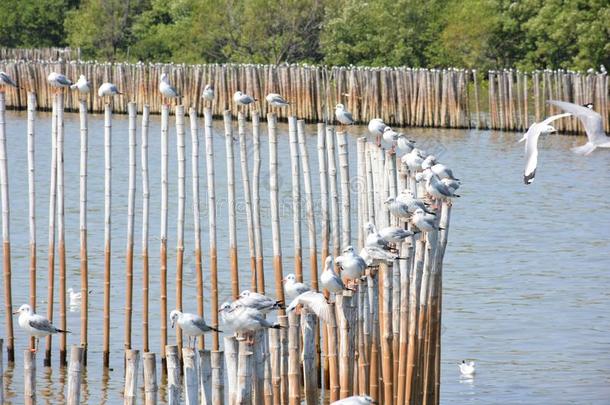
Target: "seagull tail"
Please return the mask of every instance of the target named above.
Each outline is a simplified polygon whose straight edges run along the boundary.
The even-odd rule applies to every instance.
[[[588,155],[594,151],[597,147],[597,146],[590,142],[588,142],[583,145],[578,147],[576,147],[572,148],[572,151],[577,154],[585,156]]]
[[[211,326],[209,326],[210,329],[215,332],[219,333],[223,333],[223,331]]]
[[[70,86],[70,90],[71,88],[72,90],[77,88],[77,86],[78,85],[74,84]]]
[[[271,324],[270,328],[277,329],[284,329],[286,328],[282,326],[278,323],[276,323],[272,325]]]
[[[59,333],[63,333],[67,334],[68,333],[72,333],[72,332],[67,330],[63,330],[56,328],[56,331]]]
[[[529,174],[524,174],[523,180],[524,178],[524,184],[528,185],[532,183],[534,180],[536,169]]]

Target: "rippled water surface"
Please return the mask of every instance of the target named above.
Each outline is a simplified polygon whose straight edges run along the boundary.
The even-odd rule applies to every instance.
[[[540,165],[534,185],[522,185],[522,146],[516,142],[520,134],[470,130],[408,129],[409,134],[453,168],[462,181],[461,197],[454,207],[444,270],[442,377],[442,404],[610,404],[610,199],[610,151],[602,150],[584,158],[570,153],[571,146],[585,142],[583,137],[553,136],[540,141]],[[101,371],[103,246],[103,116],[90,116],[89,195],[90,335],[89,366],[82,396],[91,404],[120,402],[123,379],[122,359],[127,180],[127,119],[116,115],[113,130],[113,206],[112,371]],[[28,301],[28,241],[26,123],[24,114],[7,112],[10,183],[14,305]],[[38,286],[39,308],[45,312],[47,256],[48,173],[50,168],[50,114],[40,113],[36,123],[36,191],[38,230]],[[79,287],[78,204],[78,115],[66,114],[66,151],[65,155],[68,286]],[[151,211],[151,348],[158,352],[158,261],[160,202],[159,117],[152,117],[150,136]],[[221,122],[215,122],[215,131],[221,299],[229,297],[226,215],[226,164]],[[292,230],[287,127],[280,125],[280,180],[282,200],[282,241],[286,268],[292,268]],[[56,352],[52,370],[42,368],[42,351],[38,356],[38,398],[41,403],[63,403],[67,379],[57,365]],[[173,284],[177,205],[175,129],[170,130],[170,153],[169,308],[174,304]],[[195,312],[195,298],[189,158],[187,170],[185,309]],[[28,340],[16,326],[16,367],[5,367],[5,389],[9,403],[22,404],[23,375],[22,356]],[[133,347],[141,346],[140,257],[136,258]],[[270,263],[271,248],[267,196],[267,180],[262,182],[264,232],[266,263]],[[315,194],[318,190],[315,126],[307,126]],[[457,365],[464,357],[477,361],[477,374],[473,380],[460,380]],[[240,264],[244,273],[243,286],[248,282],[247,239],[245,232],[239,234]],[[69,312],[69,344],[79,343],[79,312]],[[140,252],[141,198],[139,194],[136,206],[136,254]],[[355,140],[365,129],[351,128],[350,159],[355,161]],[[202,201],[206,201],[205,162],[201,161]],[[263,162],[267,162],[266,126],[261,131]],[[207,217],[203,215],[204,251],[207,246]],[[241,175],[237,167],[237,194],[241,200]],[[245,214],[238,208],[238,224],[245,223]],[[187,156],[190,156],[190,136],[187,129]],[[268,280],[272,280],[271,267],[267,265]],[[142,190],[138,171],[137,193]],[[263,180],[268,177],[267,167],[263,167]]]

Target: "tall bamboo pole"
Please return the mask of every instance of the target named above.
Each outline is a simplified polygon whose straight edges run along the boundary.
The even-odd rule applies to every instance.
[[[351,244],[351,240],[350,193],[349,162],[346,132],[337,132],[338,159],[339,163],[341,184],[341,222],[342,228],[341,247],[345,248]]]
[[[218,328],[218,291],[216,229],[216,200],[215,187],[214,164],[213,138],[212,127],[212,112],[210,108],[206,108],[204,112],[205,126],[206,171],[207,175],[208,199],[208,218],[210,258],[210,275],[211,291],[210,289],[211,303],[212,326]],[[213,332],[213,350],[218,352],[219,348],[219,337],[217,332]],[[218,363],[220,359],[213,352],[212,363],[216,362]]]
[[[263,295],[265,292],[265,283],[262,239],[260,201],[260,171],[261,169],[259,119],[260,121],[259,113],[255,111],[252,115],[253,141],[253,174],[252,197],[253,223],[254,229],[256,257],[257,291]]]
[[[104,283],[104,303],[103,326],[103,361],[104,367],[109,367],[110,351],[110,315],[111,271],[111,199],[112,193],[111,188],[112,158],[111,152],[112,148],[112,109],[108,102],[105,106],[104,133],[104,148],[105,152],[104,156],[105,164],[104,191],[104,220],[105,260]]]
[[[228,192],[227,203],[229,214],[228,229],[229,227],[229,256],[231,268],[231,289],[233,298],[237,298],[240,292],[239,283],[239,278],[238,255],[236,241],[236,221],[235,198],[235,180],[234,157],[233,138],[232,131],[231,112],[226,109],[223,115],[225,132],[226,167],[227,169],[227,188]]]
[[[89,291],[88,282],[88,259],[87,236],[87,187],[88,135],[88,127],[87,108],[86,101],[81,100],[79,104],[80,124],[80,213],[79,217],[80,223],[80,266],[81,288],[81,334],[80,343],[82,350],[82,361],[83,365],[87,366],[88,330],[88,295]]]
[[[245,116],[241,111],[238,115],[238,133],[240,149],[240,163],[245,205],[246,213],[246,223],[248,238],[250,258],[251,278],[251,287],[253,291],[257,291],[257,284],[256,253],[254,229],[252,214],[252,204],[250,188],[249,170],[248,166],[246,138],[245,131]]]
[[[10,226],[9,222],[10,218],[8,164],[7,157],[5,113],[5,94],[2,90],[0,93],[0,187],[2,206],[2,225],[3,247],[3,264],[4,286],[5,310],[6,328],[5,332],[7,336],[7,359],[9,363],[14,362],[14,341],[12,312],[12,292],[11,285],[12,281],[11,268],[10,243]]]
[[[52,124],[52,129],[51,140],[52,144],[51,151],[51,164],[49,202],[49,211],[48,216],[49,220],[48,241],[48,268],[47,309],[47,317],[52,323],[53,319],[54,287],[55,271],[55,239],[56,207],[56,183],[57,175],[56,170],[57,162],[56,144],[57,134],[57,97],[53,97]],[[52,339],[50,334],[46,339],[45,346],[45,352],[44,367],[51,367],[51,359]]]
[[[300,184],[300,167],[298,147],[297,126],[297,120],[295,116],[288,117],[289,131],[289,143],[292,189],[292,212],[294,251],[294,272],[298,282],[303,282],[302,267],[302,248],[301,225],[301,207]]]
[[[176,140],[177,152],[178,174],[178,204],[177,223],[176,268],[176,308],[181,311],[183,307],[183,269],[184,247],[184,229],[185,207],[186,196],[185,193],[185,176],[186,168],[185,145],[185,111],[183,105],[177,105],[175,115],[176,123],[176,131],[177,135]],[[176,328],[176,339],[178,347],[182,349],[182,333],[181,328]],[[179,349],[179,356],[183,354]]]
[[[30,269],[29,298],[30,306],[35,313],[36,309],[36,223],[35,200],[35,132],[36,94],[29,92],[28,97],[27,134],[28,162],[28,179],[29,211],[29,247]],[[33,336],[30,340],[30,349],[35,349],[35,340]]]
[[[317,152],[319,169],[321,226],[321,252],[322,258],[326,258],[329,254],[329,214],[328,191],[327,153],[326,148],[326,127],[324,123],[319,123],[317,127]],[[328,328],[322,328],[322,350],[318,346],[317,353],[317,364],[322,366],[322,379],[323,387],[329,387],[328,342]],[[320,361],[320,350],[325,354],[321,363]]]
[[[142,257],[142,297],[143,301],[142,322],[142,327],[143,349],[144,353],[149,353],[149,286],[150,282],[149,269],[149,257],[148,253],[149,239],[149,214],[150,196],[149,181],[148,158],[148,139],[150,107],[144,104],[142,114],[141,151],[142,202],[142,239],[141,243]],[[149,373],[148,375],[145,370],[145,375],[152,376],[155,378],[155,387],[156,385],[156,371],[154,367],[148,367]],[[147,371],[146,361],[152,357],[144,355],[145,369]],[[156,402],[156,392],[154,396]]]
[[[127,222],[126,255],[126,273],[125,296],[125,312],[124,327],[125,331],[124,346],[125,351],[131,349],[133,293],[133,260],[135,205],[136,181],[136,125],[137,113],[135,101],[128,104],[128,111],[129,115],[128,122],[128,156],[129,154],[128,187]]]
[[[301,368],[299,344],[300,336],[300,329],[299,316],[292,312],[288,316],[289,329],[288,334],[288,354],[289,358],[288,369],[288,378],[289,400],[289,405],[299,405],[301,402],[301,393],[300,388],[301,376],[300,372]]]
[[[168,218],[168,152],[169,112],[169,106],[163,103],[161,118],[161,208],[160,231],[160,303],[161,338],[160,336],[162,371],[166,372],[166,357],[167,335],[167,230],[168,226],[167,222]]]
[[[195,256],[195,264],[197,291],[197,310],[199,316],[203,316],[204,307],[203,296],[203,284],[202,263],[201,240],[200,207],[200,190],[199,183],[200,179],[199,172],[199,141],[197,113],[196,108],[190,107],[189,112],[191,135],[191,157],[192,189],[193,218],[194,228]],[[205,342],[203,334],[199,340],[199,349],[203,350],[205,346]]]
[[[63,115],[64,111],[64,96],[61,92],[58,97],[57,140],[57,203],[59,251],[59,294],[60,316],[60,329],[67,330],[66,299],[66,265],[65,242],[65,227],[64,204],[65,200],[64,193],[64,123]],[[60,366],[67,366],[67,334],[63,333],[60,337]]]
[[[339,196],[337,186],[337,171],[335,153],[335,129],[328,126],[326,134],[326,141],[328,165],[328,171],[330,190],[330,208],[331,215],[330,226],[333,242],[333,255],[336,257],[340,255],[340,242],[339,201]]]

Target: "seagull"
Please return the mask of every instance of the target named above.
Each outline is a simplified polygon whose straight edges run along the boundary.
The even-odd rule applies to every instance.
[[[214,88],[211,84],[206,84],[202,93],[202,98],[209,101],[213,101],[215,97]]]
[[[233,98],[234,102],[238,104],[239,105],[246,106],[257,101],[257,99],[250,96],[241,92],[242,91],[238,91],[234,93]]]
[[[458,364],[461,376],[465,377],[469,377],[472,378],[476,372],[475,367],[475,363],[474,361],[470,361],[466,362],[465,360],[462,360],[462,362]]]
[[[291,300],[295,299],[299,295],[307,291],[311,291],[309,287],[303,283],[297,282],[294,274],[289,274],[282,280],[284,283],[284,288],[286,296]]]
[[[188,313],[184,313],[178,310],[172,310],[170,313],[171,327],[174,328],[176,322],[184,334],[188,336],[189,345],[192,337],[194,337],[196,342],[197,336],[201,336],[205,333],[212,332],[222,332],[216,328],[207,325],[203,318],[196,314]]]
[[[350,125],[354,123],[354,120],[351,113],[346,110],[344,105],[340,103],[336,105],[335,110],[335,116],[338,122],[343,125]]]
[[[167,72],[161,73],[159,84],[159,92],[165,97],[171,99],[180,97],[180,94],[174,86],[170,85],[169,76]]]
[[[425,185],[427,193],[431,196],[438,199],[444,199],[456,197],[460,197],[460,195],[454,193],[454,189],[450,188],[440,180],[440,178],[429,169],[424,172],[426,180],[426,185]]]
[[[382,261],[391,262],[398,258],[397,255],[387,250],[382,249],[378,247],[365,246],[360,253],[360,257],[363,259],[367,266],[371,266],[377,261]]]
[[[406,204],[407,206],[407,210],[410,214],[414,213],[416,209],[420,208],[429,214],[435,215],[434,211],[429,210],[426,203],[421,199],[415,198],[412,191],[405,188],[395,199],[395,201]]]
[[[384,240],[388,242],[397,244],[403,242],[406,238],[414,235],[414,232],[398,227],[387,227],[380,229],[379,234]]]
[[[459,181],[453,174],[452,170],[446,166],[442,164],[438,163],[436,157],[432,155],[428,155],[424,160],[421,165],[421,169],[425,170],[429,169],[441,179],[447,178],[453,180]]]
[[[331,403],[330,405],[359,405],[378,404],[375,400],[369,396],[365,395],[361,395],[359,396],[355,395]]]
[[[392,129],[391,127],[387,126],[386,126],[383,133],[383,140],[387,143],[391,145],[393,151],[396,143],[400,134]]]
[[[253,344],[253,339],[252,332],[267,328],[279,329],[282,327],[278,324],[269,322],[260,311],[240,305],[224,303],[219,310],[220,315],[223,322],[237,333],[243,333],[247,335],[247,340],[249,344]]]
[[[69,297],[69,304],[70,306],[75,305],[77,305],[80,301],[82,297],[82,293],[80,292],[75,292],[73,288],[70,288],[66,291],[68,291]]]
[[[351,246],[347,246],[342,252],[343,254],[337,257],[336,262],[338,266],[342,269],[341,275],[349,279],[360,279],[362,276],[367,266],[367,264],[363,258],[354,252],[354,248]]]
[[[445,185],[453,192],[455,192],[461,185],[460,181],[458,180],[451,179],[447,178],[443,178],[442,177],[441,182]]]
[[[577,117],[583,125],[589,141],[582,146],[571,149],[574,152],[581,155],[588,155],[593,152],[596,148],[610,148],[610,138],[604,133],[602,118],[600,114],[592,109],[567,102],[554,100],[549,100],[548,103],[552,104]]]
[[[380,139],[383,134],[386,127],[386,125],[381,118],[374,118],[369,121],[368,128],[369,131],[372,135],[376,136],[378,146],[380,143]]]
[[[2,89],[1,91],[4,91],[4,87],[8,86],[11,87],[19,88],[19,87],[15,81],[6,73],[4,71],[0,71],[0,85]]]
[[[415,172],[421,170],[422,170],[422,164],[424,160],[424,156],[422,156],[423,152],[417,148],[413,148],[410,152],[404,155],[401,159],[402,162],[407,164],[408,167],[411,172]]]
[[[572,115],[569,113],[564,113],[560,114],[554,115],[538,123],[534,123],[529,127],[527,131],[519,141],[520,142],[525,141],[525,151],[526,161],[523,180],[525,184],[531,184],[534,180],[537,165],[538,151],[537,143],[540,135],[544,133],[548,133],[556,131],[556,130],[550,123],[560,118],[566,117]],[[591,111],[585,107],[580,107],[589,111]]]
[[[80,75],[78,81],[69,87],[73,90],[77,90],[79,93],[84,94],[88,94],[90,91],[91,87],[91,83],[86,79],[85,75]]]
[[[265,314],[269,313],[270,311],[285,308],[281,301],[276,300],[265,295],[247,290],[241,292],[239,298],[235,301],[235,305],[241,305],[258,310],[262,313]]]
[[[322,287],[330,292],[335,294],[342,293],[343,290],[350,290],[344,283],[339,275],[335,271],[334,265],[334,261],[332,256],[328,256],[325,260],[325,268],[320,277]]]
[[[424,170],[431,168],[431,167],[437,163],[437,160],[435,156],[433,155],[429,155],[427,156],[426,156],[421,164],[421,169]]]
[[[112,83],[106,82],[101,85],[98,90],[98,96],[101,97],[111,97],[117,95],[121,95],[122,93],[118,91],[118,89],[116,85]]]
[[[290,103],[283,98],[280,94],[274,93],[269,93],[266,97],[266,102],[270,104],[275,107],[284,107],[290,105]]]
[[[52,72],[47,76],[47,81],[51,87],[56,88],[56,93],[60,92],[64,88],[70,87],[73,83],[64,75],[56,72]]]
[[[402,152],[408,153],[412,151],[414,149],[415,145],[415,141],[408,139],[405,135],[401,134],[399,134],[396,140],[396,145],[398,149]]]
[[[411,221],[416,227],[422,231],[428,232],[433,231],[437,229],[435,222],[436,222],[436,217],[432,215],[426,213],[421,209],[417,209],[413,215]]]
[[[28,304],[24,304],[16,311],[12,314],[19,314],[18,322],[19,326],[31,336],[36,337],[36,347],[33,351],[37,351],[38,339],[41,337],[57,333],[72,333],[69,331],[59,329],[52,325],[48,319],[40,315],[34,313]]]
[[[307,310],[314,313],[319,319],[327,323],[332,323],[333,318],[332,315],[332,308],[327,301],[323,294],[313,291],[306,291],[295,298],[290,304],[287,309],[287,313],[295,310],[298,305],[302,305]]]
[[[379,234],[374,224],[370,222],[365,225],[365,229],[366,229],[368,233],[365,240],[365,246],[370,247],[374,247],[387,250],[389,249],[389,245],[387,241]]]
[[[412,213],[409,208],[409,205],[403,202],[398,200],[394,197],[388,197],[384,202],[384,204],[388,205],[388,208],[391,214],[398,218],[409,218]]]

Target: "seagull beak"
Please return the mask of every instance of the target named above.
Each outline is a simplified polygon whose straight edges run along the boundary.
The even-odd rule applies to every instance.
[[[18,314],[21,312],[18,310],[12,312],[13,315]]]
[[[171,327],[174,328],[175,322],[173,319],[171,322]]]

